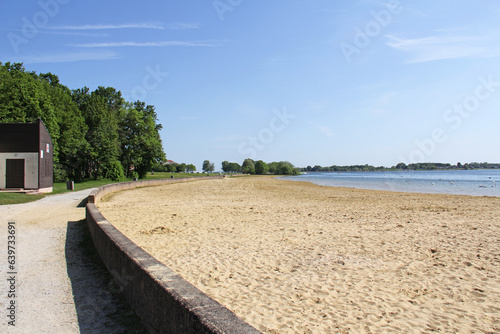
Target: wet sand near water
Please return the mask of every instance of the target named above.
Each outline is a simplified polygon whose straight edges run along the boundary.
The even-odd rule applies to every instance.
[[[228,178],[216,180],[204,180],[131,190],[110,195],[99,204],[99,209],[108,220],[141,247],[207,294],[236,313],[240,317],[264,333],[337,333],[360,332],[365,333],[438,332],[500,332],[500,198],[417,194],[327,187],[266,177]]]

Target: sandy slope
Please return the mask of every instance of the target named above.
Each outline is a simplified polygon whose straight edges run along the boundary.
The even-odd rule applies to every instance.
[[[113,195],[99,206],[104,216],[143,248],[192,283],[262,331],[272,333],[387,332],[500,332],[500,198],[413,194],[334,188],[268,178],[227,178],[222,180],[207,180],[131,190]]]

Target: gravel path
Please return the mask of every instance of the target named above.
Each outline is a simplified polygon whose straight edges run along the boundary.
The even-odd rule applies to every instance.
[[[0,294],[1,309],[0,333],[134,333],[143,332],[137,320],[122,298],[114,282],[101,263],[90,240],[88,230],[84,221],[85,215],[84,201],[92,189],[50,196],[34,202],[23,204],[0,206]],[[15,278],[15,297],[8,297],[10,288],[7,252],[8,228],[9,222],[15,222],[16,251]],[[9,325],[8,307],[13,300],[15,304],[15,326]]]

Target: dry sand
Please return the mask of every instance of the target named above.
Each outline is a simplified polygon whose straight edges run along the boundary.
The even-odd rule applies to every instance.
[[[326,187],[265,177],[249,177],[198,181],[132,190],[112,195],[99,205],[105,217],[140,246],[193,284],[263,332],[278,333],[397,332],[414,333],[427,332],[500,333],[500,198],[415,194]]]

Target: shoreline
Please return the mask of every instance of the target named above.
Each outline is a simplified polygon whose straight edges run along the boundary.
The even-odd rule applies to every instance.
[[[315,333],[348,331],[373,332],[427,331],[500,330],[500,322],[496,316],[500,310],[499,266],[500,254],[498,243],[500,212],[500,199],[495,197],[407,193],[341,188],[277,179],[273,177],[245,177],[137,189],[116,194],[100,203],[99,208],[106,218],[142,248],[262,332],[273,333],[311,332]]]
[[[404,171],[371,171],[365,172],[361,171],[351,172],[312,172],[293,177],[285,176],[281,179],[299,182],[310,182],[314,184],[355,189],[389,191],[405,193],[428,194],[459,195],[479,197],[500,197],[500,187],[498,190],[496,185],[500,180],[500,175],[499,170],[494,169],[488,170],[484,169],[482,170],[434,170],[414,171],[410,172]],[[362,175],[357,177],[356,173]],[[488,180],[483,178],[489,176]],[[344,175],[349,175],[348,179]],[[473,172],[473,175],[467,175]],[[434,174],[438,176],[429,176]],[[374,178],[373,175],[379,175]]]

